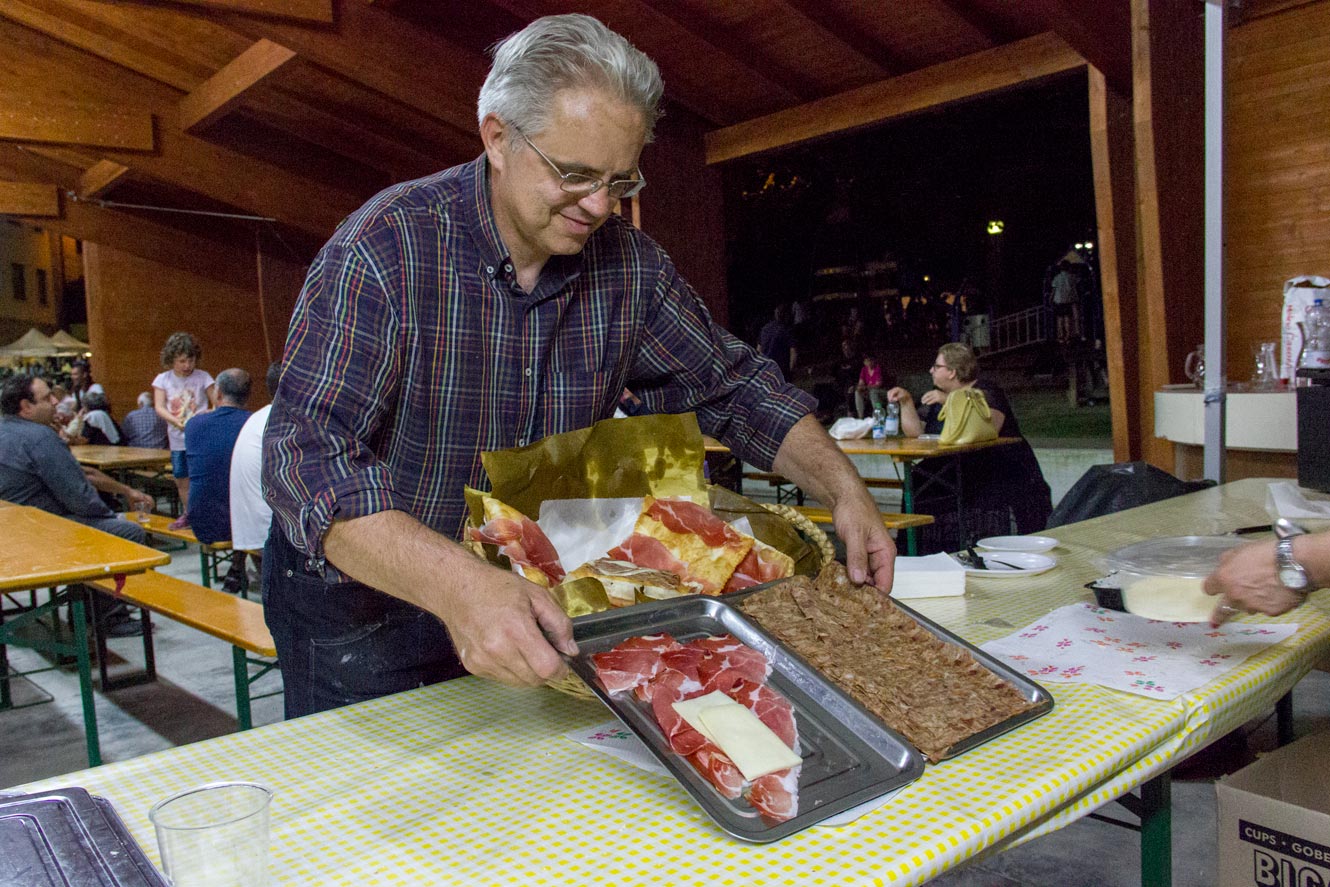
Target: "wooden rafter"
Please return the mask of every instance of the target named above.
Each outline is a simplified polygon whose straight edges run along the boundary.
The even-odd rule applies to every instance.
[[[971,0],[941,0],[942,5],[990,44],[999,45],[1012,42],[1020,37],[1002,23],[975,8]]]
[[[83,173],[79,180],[77,192],[78,196],[83,199],[93,199],[104,195],[129,174],[129,167],[123,165],[110,160],[101,160]]]
[[[58,217],[60,213],[60,201],[57,186],[47,183],[35,182],[0,181],[0,215],[8,215],[24,217]]]
[[[887,120],[899,116],[1068,71],[1085,65],[1085,59],[1054,34],[1045,33],[813,102],[708,133],[706,137],[707,163],[716,163]]]
[[[151,151],[154,147],[152,114],[127,109],[108,103],[75,103],[44,97],[40,99],[27,95],[11,92],[0,98],[0,140],[75,145],[137,151]]]
[[[1105,3],[1100,0],[1023,0],[1031,11],[1037,14],[1050,30],[1056,33],[1104,74],[1109,86],[1125,96],[1131,96],[1133,81],[1130,12],[1128,3]],[[1201,14],[1198,6],[1195,14]]]
[[[259,39],[225,67],[182,99],[179,106],[178,124],[185,132],[198,133],[239,105],[249,91],[270,78],[296,58],[296,53],[267,39]]]
[[[334,21],[333,0],[169,0],[169,2],[219,11],[278,17],[326,24]]]
[[[830,36],[851,49],[869,63],[880,69],[883,77],[904,73],[905,67],[901,61],[893,56],[889,48],[865,33],[863,29],[843,16],[833,5],[821,0],[783,0],[784,4],[795,10],[798,14],[814,23]]]

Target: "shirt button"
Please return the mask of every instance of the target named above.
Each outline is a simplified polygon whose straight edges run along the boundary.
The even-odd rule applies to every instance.
[[[532,374],[532,369],[531,367],[527,367],[524,372],[527,377],[530,377]]]
[[[517,441],[518,446],[525,446],[527,442],[527,438],[521,438]]]
[[[513,270],[511,264],[505,264],[504,269],[507,272],[511,273]]]
[[[495,270],[493,266],[486,266],[486,272],[489,274],[493,275]]]

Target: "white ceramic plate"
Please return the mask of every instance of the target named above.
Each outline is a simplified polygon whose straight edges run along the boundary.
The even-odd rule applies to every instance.
[[[971,575],[993,578],[1007,578],[1036,575],[1052,569],[1057,563],[1055,558],[1043,554],[1009,551],[985,553],[981,555],[990,569],[977,569],[966,566],[966,572]]]
[[[987,550],[1034,553],[1042,553],[1050,550],[1058,544],[1056,538],[1034,535],[1024,536],[1001,536],[989,537],[979,540],[976,544],[978,548]]]

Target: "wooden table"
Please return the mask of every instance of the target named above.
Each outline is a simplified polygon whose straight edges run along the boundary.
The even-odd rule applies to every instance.
[[[127,470],[143,468],[162,469],[169,466],[171,461],[170,450],[162,449],[129,447],[102,445],[77,445],[69,448],[79,463],[110,473]]]
[[[1168,772],[1177,762],[1277,703],[1330,648],[1330,592],[1321,591],[1309,605],[1277,619],[1243,615],[1241,622],[1298,622],[1299,631],[1192,693],[1167,702],[1085,684],[1044,682],[1057,701],[1049,715],[936,766],[881,807],[844,827],[813,827],[772,845],[750,845],[727,837],[706,818],[673,778],[643,771],[570,742],[563,733],[593,728],[610,718],[601,704],[540,689],[515,689],[467,678],[23,786],[28,792],[78,784],[112,801],[149,855],[157,853],[147,809],[174,791],[215,780],[251,779],[273,786],[272,851],[275,885],[551,884],[917,885],[980,854],[996,852],[1064,826],[1143,785],[1143,883],[1169,883]],[[1152,534],[1212,533],[1264,522],[1264,483],[1244,481],[1056,530],[1058,568],[1027,580],[973,579],[965,596],[910,602],[973,643],[995,640],[1068,603],[1093,600],[1082,584],[1100,573],[1096,560],[1105,552]]]
[[[0,593],[52,588],[48,602],[23,609],[17,616],[7,620],[0,613],[0,676],[0,710],[11,706],[6,645],[27,647],[61,656],[74,656],[78,664],[89,764],[94,767],[101,762],[84,612],[84,591],[77,583],[91,579],[136,573],[171,562],[169,555],[32,507],[14,506],[0,508]],[[60,604],[70,603],[74,637],[70,644],[58,636]],[[19,634],[25,628],[40,627],[37,620],[48,613],[54,617],[49,637]]]
[[[949,459],[941,471],[917,478],[917,463],[929,458],[958,456],[998,446],[1012,445],[1023,441],[1018,437],[1007,437],[967,444],[943,444],[939,441],[900,436],[878,439],[869,438],[835,441],[840,449],[848,455],[869,455],[889,457],[899,467],[902,492],[902,513],[914,514],[917,494],[935,485],[954,494],[958,507],[956,551],[962,549],[971,541],[966,536],[962,466],[960,459]],[[704,437],[705,452],[721,453],[730,451],[726,445],[710,437]],[[913,556],[917,550],[916,527],[906,529],[907,553]],[[866,481],[895,480],[866,477]],[[800,494],[798,504],[804,504]]]

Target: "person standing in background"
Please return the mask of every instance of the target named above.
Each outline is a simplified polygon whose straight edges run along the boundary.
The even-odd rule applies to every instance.
[[[203,351],[196,338],[186,332],[177,332],[169,336],[161,351],[161,362],[165,370],[154,379],[153,383],[156,412],[168,425],[168,438],[172,461],[172,471],[182,507],[182,515],[170,525],[173,530],[189,527],[188,503],[189,476],[185,447],[185,425],[195,415],[208,411],[215,402],[215,382],[208,373],[196,368]]]
[[[759,338],[759,352],[774,361],[780,369],[784,380],[789,381],[794,367],[797,361],[797,351],[789,321],[790,311],[788,305],[782,304],[777,306],[770,321],[762,328]]]

